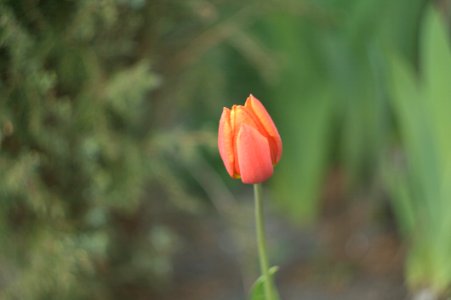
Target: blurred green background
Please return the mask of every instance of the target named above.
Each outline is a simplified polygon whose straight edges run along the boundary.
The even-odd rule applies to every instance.
[[[251,187],[227,177],[216,147],[217,127],[222,107],[242,103],[251,92],[264,103],[278,127],[284,143],[284,153],[273,177],[265,184],[271,261],[280,266],[276,279],[283,299],[440,299],[449,295],[451,279],[451,54],[449,39],[451,1],[401,0],[261,0],[0,0],[0,299],[78,299],[239,300],[248,298],[248,291],[257,274],[254,237]]]

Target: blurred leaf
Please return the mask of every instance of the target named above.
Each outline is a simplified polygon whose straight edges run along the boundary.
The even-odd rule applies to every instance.
[[[303,105],[295,107],[287,107],[291,112],[285,111],[286,115],[296,127],[288,131],[282,131],[282,136],[284,143],[285,150],[283,159],[276,170],[277,176],[274,178],[277,195],[276,201],[281,202],[282,206],[291,217],[301,223],[308,223],[315,217],[318,208],[317,201],[319,197],[320,189],[326,170],[329,152],[328,151],[330,127],[330,118],[333,111],[330,106],[334,105],[329,100],[333,93],[330,93],[326,88],[318,95],[312,95],[310,99],[303,99]],[[298,114],[293,115],[294,111]]]
[[[421,49],[421,70],[424,81],[424,88],[428,98],[424,104],[428,106],[427,111],[430,112],[434,128],[434,134],[438,134],[437,139],[438,145],[438,151],[448,151],[451,147],[451,142],[449,138],[449,130],[451,123],[451,119],[449,113],[451,106],[449,99],[451,99],[451,84],[448,82],[451,77],[451,54],[449,41],[446,26],[438,12],[431,8],[426,16],[423,27]],[[446,158],[446,153],[439,153],[440,157]]]
[[[135,118],[141,112],[142,108],[140,105],[148,92],[152,89],[158,86],[160,82],[160,78],[150,71],[149,65],[146,61],[142,61],[131,67],[116,73],[107,86],[105,92],[107,97],[111,103],[112,108],[129,122]]]
[[[255,282],[252,288],[250,295],[250,300],[266,300],[265,293],[264,284],[265,286],[265,279],[262,274]],[[277,272],[278,268],[277,266],[274,266],[269,269],[270,276],[273,278],[275,273]],[[275,293],[275,299],[273,300],[280,300],[280,298],[275,287],[273,289]]]
[[[408,283],[412,288],[425,285],[440,296],[451,284],[451,268],[447,262],[451,248],[449,233],[451,229],[451,203],[451,189],[448,184],[451,180],[451,146],[448,129],[451,128],[451,119],[449,115],[451,108],[451,88],[447,80],[451,75],[451,52],[444,24],[436,11],[429,7],[423,23],[420,53],[420,75],[417,76],[411,67],[398,57],[392,57],[392,98],[394,111],[398,120],[406,158],[405,174],[398,174],[387,179],[396,181],[390,183],[396,216],[402,227],[407,238],[411,241],[406,268]]]

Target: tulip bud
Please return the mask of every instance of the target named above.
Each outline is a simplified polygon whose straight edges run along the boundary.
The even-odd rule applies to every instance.
[[[273,121],[261,102],[251,94],[247,99],[244,106],[240,105],[233,105],[231,109],[224,108],[219,124],[218,139],[218,146],[220,154],[229,175],[234,178],[241,178],[243,183],[252,184],[262,182],[272,176],[273,170],[273,166],[277,164],[281,157],[282,151],[282,142],[277,129]]]

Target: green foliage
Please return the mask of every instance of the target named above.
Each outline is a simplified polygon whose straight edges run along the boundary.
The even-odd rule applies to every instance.
[[[385,47],[397,48],[408,57],[413,57],[415,53],[416,26],[421,10],[422,0],[388,1],[373,0],[363,1],[347,0],[324,3],[305,3],[290,8],[290,15],[285,10],[272,12],[261,22],[262,31],[269,35],[268,42],[279,59],[279,72],[271,93],[274,102],[273,106],[274,116],[281,130],[285,151],[275,178],[275,197],[287,213],[292,214],[293,219],[302,222],[312,221],[318,212],[318,202],[326,175],[332,166],[339,168],[350,190],[366,189],[379,179],[375,175],[391,128],[385,81]]]
[[[145,186],[154,182],[156,176],[152,171],[152,160],[159,161],[159,153],[153,157],[149,155],[152,133],[148,121],[153,115],[151,93],[161,82],[146,51],[142,52],[145,44],[156,42],[154,27],[146,28],[152,5],[137,1],[87,1],[0,1],[0,239],[0,299],[100,299],[121,297],[121,290],[131,281],[144,281],[150,290],[170,273],[170,257],[175,252],[176,236],[162,224],[148,222],[150,205],[160,199],[145,196]],[[161,197],[166,193],[162,184]],[[127,276],[119,276],[125,269]],[[130,20],[122,23],[121,18]]]
[[[451,229],[451,203],[451,191],[448,184],[451,180],[451,145],[449,137],[451,102],[451,88],[448,81],[451,76],[451,50],[445,26],[435,10],[430,9],[425,17],[422,28],[420,55],[420,67],[418,76],[406,62],[396,57],[392,59],[392,91],[393,105],[399,125],[404,148],[406,168],[405,172],[398,171],[387,175],[393,193],[395,210],[404,233],[411,243],[406,268],[408,282],[413,288],[426,287],[438,294],[442,293],[451,285],[451,268],[448,262],[451,251],[451,242],[449,236]]]

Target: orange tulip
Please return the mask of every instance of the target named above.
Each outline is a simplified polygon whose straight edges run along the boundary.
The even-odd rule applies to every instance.
[[[219,152],[227,171],[232,178],[241,178],[242,182],[248,184],[263,182],[273,175],[273,166],[277,164],[281,157],[282,151],[282,142],[277,129],[273,121],[261,102],[251,94],[247,99],[244,106],[240,105],[233,105],[231,109],[224,108],[219,124],[218,141]]]

